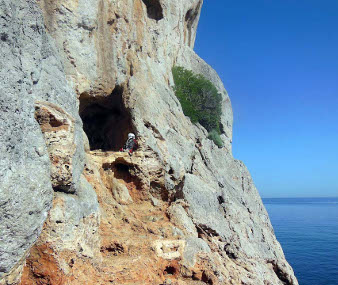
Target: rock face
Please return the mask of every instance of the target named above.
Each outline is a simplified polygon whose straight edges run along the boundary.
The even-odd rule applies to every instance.
[[[24,260],[26,253],[40,235],[43,224],[52,205],[53,191],[50,176],[50,162],[45,142],[40,128],[34,116],[37,101],[54,103],[69,113],[73,117],[74,139],[73,168],[70,174],[73,178],[70,188],[76,189],[83,166],[82,124],[79,117],[75,93],[67,82],[63,67],[52,39],[46,32],[40,10],[34,1],[0,1],[0,16],[1,34],[0,47],[1,51],[0,86],[0,126],[1,130],[0,145],[1,152],[0,173],[0,279]]]
[[[242,162],[234,159],[231,152],[232,132],[232,112],[230,100],[216,72],[193,52],[193,48],[202,0],[63,0],[59,1],[45,0],[0,0],[1,42],[2,58],[0,76],[1,155],[0,170],[1,185],[0,200],[0,284],[17,284],[21,278],[21,284],[292,284],[298,283],[275,236],[267,214],[249,173]],[[174,93],[171,69],[175,64],[202,74],[212,82],[223,96],[222,137],[225,147],[219,148],[207,138],[207,130],[186,118]],[[130,131],[136,133],[140,146],[133,156],[118,151]]]

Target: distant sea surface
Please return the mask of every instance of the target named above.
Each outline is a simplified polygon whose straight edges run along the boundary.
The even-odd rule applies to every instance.
[[[265,198],[263,201],[268,212],[278,240],[281,244],[286,258],[294,270],[300,285],[338,285],[338,198]]]

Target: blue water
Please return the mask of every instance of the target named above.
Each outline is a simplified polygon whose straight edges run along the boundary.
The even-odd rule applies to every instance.
[[[262,199],[268,212],[277,237],[283,248],[286,258],[294,270],[300,285],[338,285],[338,198],[271,198],[267,199]]]

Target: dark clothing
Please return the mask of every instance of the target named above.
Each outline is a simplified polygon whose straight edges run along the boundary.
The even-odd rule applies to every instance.
[[[137,141],[135,139],[131,138],[129,138],[126,142],[123,148],[124,151],[128,150],[131,154],[137,147]]]

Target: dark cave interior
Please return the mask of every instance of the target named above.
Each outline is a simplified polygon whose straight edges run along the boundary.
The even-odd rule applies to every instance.
[[[119,86],[116,86],[112,93],[107,96],[90,96],[86,93],[81,94],[80,99],[80,108],[79,110],[80,116],[83,122],[83,128],[89,140],[90,150],[117,151],[122,148],[127,138],[128,132],[134,132],[130,113],[126,109],[123,102],[123,87]]]

